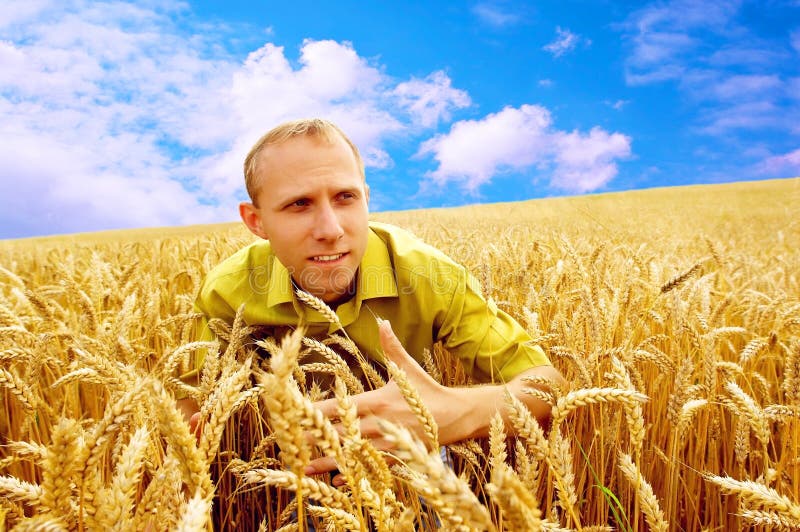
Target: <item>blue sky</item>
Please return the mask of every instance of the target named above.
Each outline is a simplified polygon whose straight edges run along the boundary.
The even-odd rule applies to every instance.
[[[321,115],[337,122],[359,146],[366,161],[373,211],[503,201],[675,185],[800,176],[800,1],[522,2],[503,1],[451,2],[226,2],[1,0],[0,41],[0,239],[132,227],[178,225],[237,220],[237,203],[245,198],[241,162],[258,136],[284,119]]]

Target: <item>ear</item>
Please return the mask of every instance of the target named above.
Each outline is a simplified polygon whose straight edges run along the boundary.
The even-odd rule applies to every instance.
[[[239,211],[241,219],[251,232],[262,239],[269,239],[268,235],[264,229],[259,211],[252,203],[244,202],[239,204]]]

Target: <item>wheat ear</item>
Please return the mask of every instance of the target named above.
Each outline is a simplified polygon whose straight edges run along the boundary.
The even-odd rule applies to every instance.
[[[194,493],[199,489],[205,497],[211,497],[213,493],[213,487],[211,482],[209,466],[203,455],[198,448],[195,436],[191,433],[182,413],[177,410],[174,399],[170,396],[159,382],[151,381],[150,386],[153,392],[153,404],[160,432],[165,436],[174,454],[178,459],[179,466],[190,493]]]
[[[651,486],[642,476],[638,468],[634,463],[631,456],[620,451],[618,457],[618,466],[620,470],[636,491],[636,496],[638,499],[650,529],[655,532],[667,532],[669,525],[666,520]]]
[[[329,347],[323,343],[313,339],[305,337],[302,341],[305,346],[313,349],[323,355],[331,366],[335,367],[334,373],[342,379],[347,384],[348,390],[352,393],[360,393],[364,392],[363,386],[353,374],[347,364],[341,356]]]
[[[82,431],[75,420],[62,418],[53,431],[52,442],[48,447],[43,464],[42,494],[41,503],[43,508],[60,517],[70,524],[77,520],[76,509],[73,505],[73,487],[77,488],[79,484],[80,462],[83,445]]]
[[[252,356],[241,365],[239,369],[218,382],[216,387],[204,406],[209,405],[210,415],[204,425],[199,444],[199,452],[209,464],[218,451],[226,422],[235,411],[233,407],[238,401],[240,397],[240,391],[249,381],[251,370]]]
[[[199,532],[205,530],[209,517],[211,506],[211,498],[204,495],[199,489],[192,498],[186,502],[181,511],[181,517],[176,528],[176,532]]]
[[[553,427],[551,434],[548,458],[548,464],[554,476],[554,480],[560,506],[570,518],[576,525],[580,530],[581,524],[577,509],[578,497],[575,488],[575,481],[572,451],[568,441]]]
[[[705,478],[718,486],[725,492],[739,495],[741,506],[748,505],[774,511],[791,519],[800,520],[800,506],[768,486],[751,481],[744,481],[726,477],[722,477],[706,473]]]
[[[71,529],[60,517],[48,513],[38,515],[22,520],[13,528],[14,532],[65,532]]]
[[[379,427],[387,440],[394,445],[395,452],[400,459],[405,461],[409,468],[418,473],[410,481],[413,486],[437,512],[447,525],[457,528],[466,527],[494,531],[495,529],[487,510],[478,500],[467,484],[460,480],[451,469],[442,462],[437,450],[431,454],[426,452],[424,445],[414,439],[408,429],[397,426],[384,420],[378,420]]]
[[[538,460],[543,460],[547,459],[548,441],[541,426],[521,400],[508,392],[504,395],[509,418],[518,436],[522,437],[526,440],[527,446],[534,454]]]
[[[266,484],[290,490],[296,490],[298,486],[302,486],[305,494],[310,498],[326,506],[339,509],[349,513],[353,511],[352,505],[347,495],[328,484],[309,477],[299,477],[290,471],[282,471],[270,469],[252,469],[239,474],[247,484]]]
[[[160,467],[156,470],[154,475],[137,504],[134,519],[134,530],[143,530],[147,528],[149,523],[170,528],[184,499],[182,491],[181,470],[179,461],[173,453],[169,452]],[[168,523],[164,522],[163,516],[167,517]]]
[[[37,398],[32,392],[30,387],[20,378],[13,373],[3,368],[0,368],[0,386],[6,387],[25,409],[30,413],[35,411],[37,403]]]
[[[492,470],[491,484],[486,486],[487,491],[503,512],[504,528],[508,530],[515,530],[538,531],[542,528],[541,515],[536,497],[521,481],[511,468],[505,464],[500,464]]]
[[[28,507],[38,508],[43,494],[43,490],[39,485],[26,482],[10,476],[0,476],[0,493],[6,498],[12,501],[17,501],[25,503]]]
[[[355,516],[340,509],[322,506],[310,505],[308,508],[308,513],[313,516],[327,520],[328,524],[326,529],[331,530],[339,530],[343,529],[355,532],[360,532],[362,528],[360,520]]]
[[[616,388],[592,388],[572,391],[559,398],[552,412],[552,424],[551,435],[571,411],[590,404],[618,402],[627,405],[631,405],[645,401],[649,398],[645,395],[633,390],[624,390]]]
[[[433,449],[439,449],[438,438],[438,426],[433,416],[424,404],[419,393],[410,382],[405,372],[391,360],[387,360],[386,366],[389,373],[397,385],[407,403],[417,419],[423,427],[425,435]]]
[[[640,455],[645,436],[645,426],[641,403],[639,402],[623,402],[623,406],[630,436],[631,448],[636,456]],[[616,385],[625,389],[636,391],[631,381],[629,373],[621,361],[616,357],[612,355],[612,370],[611,374]]]
[[[765,446],[768,444],[770,436],[770,430],[767,422],[767,418],[761,409],[752,398],[748,395],[734,382],[726,382],[725,389],[729,394],[738,413],[743,416],[754,432],[758,440]]]
[[[700,263],[695,263],[689,270],[677,275],[661,286],[660,291],[662,293],[666,293],[677,288],[700,271],[701,267]]]
[[[131,529],[133,525],[130,509],[134,507],[136,489],[142,474],[143,463],[149,442],[149,433],[145,427],[141,427],[135,432],[122,452],[117,467],[110,489],[101,497],[96,518],[97,527],[107,529]]]
[[[328,322],[336,325],[341,328],[341,323],[337,314],[321,299],[305,291],[296,288],[295,293],[298,299],[304,303],[304,304],[322,314]]]
[[[741,511],[739,515],[746,521],[755,525],[770,528],[774,528],[793,531],[800,530],[800,519],[795,519],[785,515],[772,512],[745,509]]]
[[[272,422],[272,427],[281,451],[281,456],[289,468],[299,477],[303,475],[303,471],[311,458],[311,449],[304,433],[302,413],[297,407],[302,401],[302,396],[292,375],[297,365],[297,360],[304,331],[301,327],[285,337],[282,341],[280,350],[273,355],[270,366],[272,373],[258,375],[259,382],[265,389],[262,399]]]

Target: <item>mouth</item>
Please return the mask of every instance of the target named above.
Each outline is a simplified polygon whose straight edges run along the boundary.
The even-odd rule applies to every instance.
[[[310,258],[311,261],[317,263],[331,263],[336,262],[349,254],[346,252],[344,253],[333,254],[327,255],[322,255],[314,256]]]

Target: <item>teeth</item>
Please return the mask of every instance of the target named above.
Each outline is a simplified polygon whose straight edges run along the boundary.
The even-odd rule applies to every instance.
[[[338,259],[344,255],[342,254],[338,254],[337,255],[333,255],[317,256],[312,258],[314,259],[312,260],[325,262],[326,261],[333,261]]]

